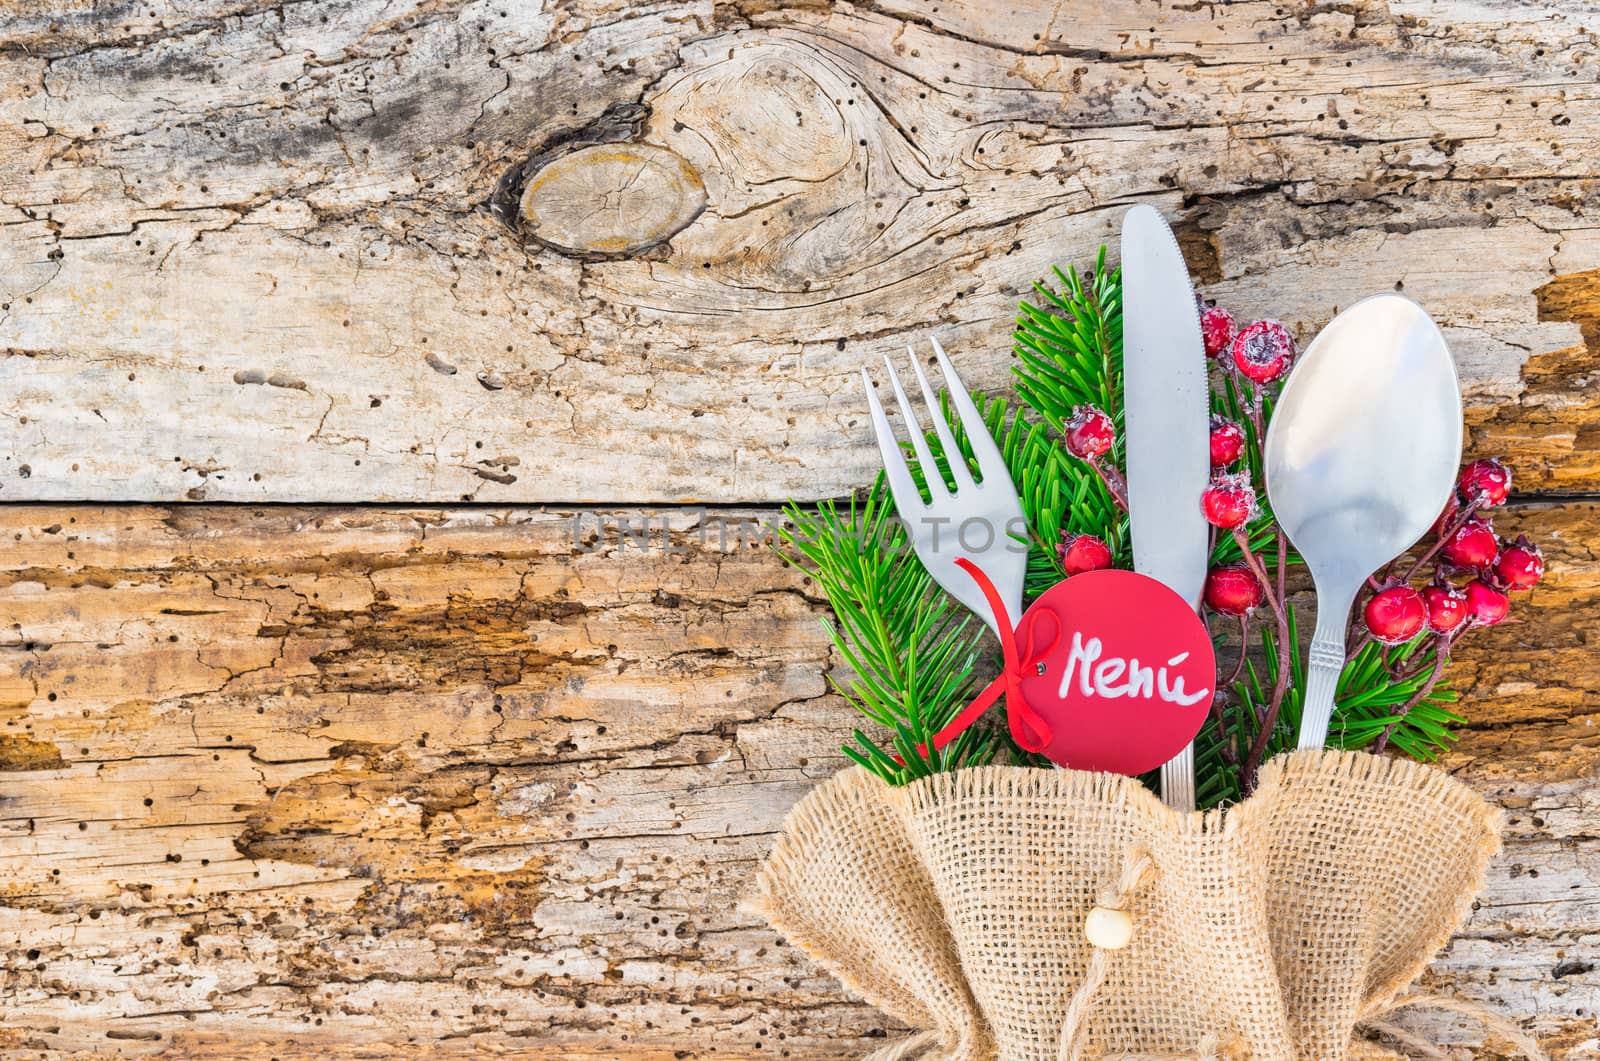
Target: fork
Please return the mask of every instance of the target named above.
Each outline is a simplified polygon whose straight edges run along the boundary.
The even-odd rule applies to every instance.
[[[919,560],[940,586],[985,622],[997,636],[1006,636],[1020,617],[1027,557],[1027,543],[1012,536],[1025,534],[1026,526],[1010,472],[980,413],[937,339],[928,337],[943,376],[952,409],[972,451],[981,477],[976,482],[912,347],[908,347],[911,363],[954,485],[947,485],[890,357],[884,356],[888,377],[930,497],[924,501],[865,367],[862,371],[868,403],[891,494]],[[1007,614],[995,616],[978,582],[957,564],[960,559],[976,566],[993,585]]]

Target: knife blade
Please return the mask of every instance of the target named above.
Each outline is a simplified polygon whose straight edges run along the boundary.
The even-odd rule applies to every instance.
[[[1199,500],[1209,480],[1209,384],[1195,292],[1177,241],[1159,211],[1142,204],[1127,211],[1122,230],[1124,420],[1128,501],[1135,570],[1160,580],[1198,609],[1208,564],[1209,534]],[[1162,768],[1163,799],[1182,810],[1194,808],[1193,746]]]

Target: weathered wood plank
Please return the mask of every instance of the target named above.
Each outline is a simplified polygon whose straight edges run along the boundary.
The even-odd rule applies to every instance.
[[[297,501],[755,501],[841,493],[871,472],[855,369],[935,326],[975,384],[1001,385],[1015,299],[1053,263],[1086,261],[1131,201],[1151,201],[1179,219],[1192,263],[1211,291],[1245,314],[1276,313],[1305,336],[1355,296],[1401,285],[1440,315],[1462,364],[1479,448],[1516,447],[1530,489],[1595,489],[1594,344],[1581,345],[1580,324],[1593,321],[1599,124],[1593,13],[1585,4],[1362,2],[1316,7],[1248,2],[1155,8],[1132,0],[1042,6],[963,0],[806,5],[584,2],[556,6],[356,1],[332,6],[211,0],[193,5],[12,4],[0,38],[0,403],[10,444],[0,447],[0,498]],[[610,131],[684,164],[684,201],[657,209],[596,153],[570,161],[607,112]],[[528,242],[487,209],[499,181],[532,155],[567,168]]]
[[[648,552],[617,534],[618,513],[573,513],[546,510],[21,506],[0,510],[0,1037],[9,1056],[364,1057],[858,1056],[886,1027],[737,905],[786,808],[843,763],[836,749],[855,720],[823,682],[831,660],[812,593],[747,531],[771,510],[672,511],[656,518]],[[1473,638],[1461,664],[1473,723],[1449,765],[1511,811],[1508,847],[1471,922],[1435,968],[1439,986],[1527,1018],[1567,1058],[1596,1057],[1600,927],[1600,737],[1594,705],[1600,672],[1584,645],[1600,635],[1600,564],[1590,552],[1600,505],[1563,505],[1514,512],[1549,543],[1550,575],[1518,612],[1525,622]]]

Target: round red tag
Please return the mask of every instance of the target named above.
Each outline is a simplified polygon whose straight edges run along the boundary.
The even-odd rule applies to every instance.
[[[1207,629],[1192,607],[1161,581],[1131,571],[1108,569],[1078,574],[1052,587],[1029,608],[1018,631],[1025,666],[1021,686],[1026,703],[1046,721],[1052,738],[1044,754],[1063,767],[1137,775],[1156,768],[1178,754],[1195,738],[1209,711],[1216,683],[1215,655]]]

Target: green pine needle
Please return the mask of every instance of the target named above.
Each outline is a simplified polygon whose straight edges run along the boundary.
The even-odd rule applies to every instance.
[[[780,554],[812,575],[835,613],[827,628],[843,666],[829,681],[874,727],[873,734],[857,729],[842,754],[890,783],[901,784],[939,772],[998,760],[1045,766],[1045,760],[1018,750],[1003,726],[982,724],[969,728],[942,751],[930,748],[931,738],[977,695],[997,660],[984,626],[938,587],[917,560],[880,475],[869,490],[851,499],[785,507],[787,523],[778,533]],[[1012,475],[1030,531],[1025,597],[1030,602],[1064,577],[1056,547],[1065,533],[1092,534],[1109,544],[1117,567],[1132,567],[1127,520],[1094,470],[1067,454],[1059,438],[1078,405],[1090,404],[1107,412],[1119,428],[1110,463],[1122,467],[1122,320],[1120,272],[1108,271],[1103,247],[1091,272],[1054,269],[1054,283],[1035,284],[1036,303],[1021,302],[1014,333],[1016,403],[980,394],[973,395]],[[1441,683],[1402,716],[1395,713],[1423,687],[1434,663],[1432,642],[1423,640],[1387,653],[1369,643],[1354,656],[1341,675],[1329,740],[1334,747],[1365,748],[1393,724],[1389,744],[1408,756],[1431,760],[1453,740],[1455,692]],[[1240,676],[1196,740],[1196,787],[1202,809],[1235,802],[1243,793],[1238,764],[1255,738],[1280,666],[1289,668],[1291,684],[1267,747],[1269,756],[1295,746],[1306,650],[1291,608],[1288,645],[1278,645],[1275,627],[1255,625],[1252,650]],[[1212,394],[1212,411],[1242,423],[1248,436],[1244,463],[1258,487],[1263,513],[1250,525],[1248,540],[1274,579],[1277,556],[1262,481],[1262,448],[1232,376],[1224,374]],[[1231,535],[1218,534],[1211,563],[1236,563],[1243,558]],[[1237,646],[1219,638],[1219,668],[1231,670]],[[930,435],[940,475],[951,482],[947,459]],[[958,426],[957,443],[971,468],[971,450]],[[925,472],[905,446],[919,488]],[[1290,549],[1284,559],[1291,568],[1302,562]],[[1413,675],[1396,682],[1390,667]],[[942,394],[946,421],[956,423]]]
[[[887,743],[858,729],[843,754],[887,781],[898,784],[945,770],[992,761],[997,745],[988,731],[975,726],[942,751],[931,748],[932,737],[982,688],[976,673],[984,627],[966,609],[939,589],[916,558],[880,477],[863,496],[806,507],[792,502],[785,507],[786,523],[776,532],[784,558],[811,573],[832,607],[835,621],[824,623],[847,671],[829,681],[864,716],[888,732]]]

